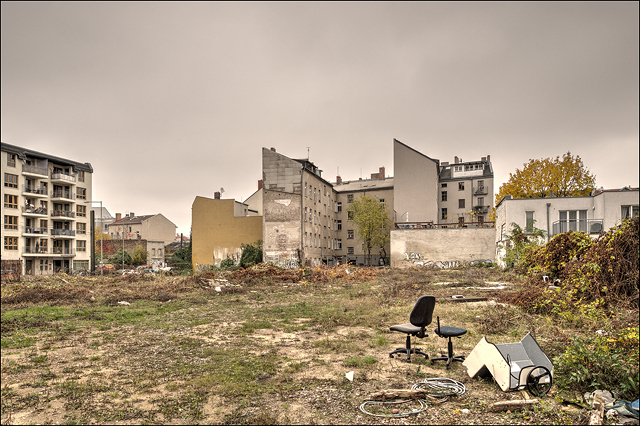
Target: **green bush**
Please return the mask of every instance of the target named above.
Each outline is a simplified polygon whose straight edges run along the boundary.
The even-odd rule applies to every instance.
[[[262,245],[262,241],[258,241],[252,244],[242,244],[241,246],[242,252],[239,264],[240,267],[247,268],[262,262],[263,256]]]
[[[554,359],[554,377],[557,385],[561,388],[576,390],[583,392],[601,389],[613,391],[618,398],[629,400],[637,399],[639,388],[639,372],[638,327],[631,327],[587,337],[581,336],[574,337],[564,353]]]
[[[235,267],[235,264],[232,258],[226,258],[220,262],[220,269],[226,270],[231,269]]]

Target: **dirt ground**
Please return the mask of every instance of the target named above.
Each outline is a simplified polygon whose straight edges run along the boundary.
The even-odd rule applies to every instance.
[[[3,287],[2,322],[2,424],[182,424],[203,423],[232,424],[574,424],[586,421],[588,413],[576,406],[559,403],[555,389],[531,409],[493,414],[486,409],[493,402],[527,398],[524,392],[502,392],[494,381],[470,379],[459,362],[448,371],[441,361],[433,365],[415,355],[410,364],[387,353],[404,345],[405,335],[388,331],[390,325],[406,322],[414,302],[420,294],[436,294],[436,313],[445,324],[468,328],[468,334],[454,341],[455,354],[468,354],[487,329],[486,315],[494,311],[506,325],[521,314],[492,300],[497,291],[506,291],[515,283],[501,280],[492,272],[396,272],[382,271],[362,281],[282,282],[272,279],[249,283],[210,276],[202,279],[145,278],[106,282],[91,278],[71,282],[71,278]],[[465,393],[442,402],[428,401],[425,411],[407,416],[379,417],[363,413],[359,408],[373,392],[390,389],[407,389],[426,378],[447,377],[465,384]],[[527,324],[499,328],[488,334],[495,343],[521,340],[526,328],[535,328],[542,346],[552,330],[542,319],[527,319]],[[434,357],[446,351],[447,342],[430,332],[428,337],[411,342]],[[448,300],[453,293],[487,300],[455,304]],[[31,304],[24,295],[47,293],[61,296]],[[417,401],[396,406],[400,414],[421,408]],[[393,415],[391,406],[369,408],[379,414]],[[353,382],[344,376],[353,370]]]

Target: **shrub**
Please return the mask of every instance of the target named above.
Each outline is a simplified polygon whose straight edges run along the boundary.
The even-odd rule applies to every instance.
[[[615,330],[599,335],[586,337],[582,336],[574,337],[564,353],[554,359],[556,385],[560,387],[584,392],[599,389],[612,390],[620,399],[634,400],[639,393],[638,378],[639,372],[638,327],[630,327],[619,330]]]
[[[231,269],[235,267],[235,264],[232,258],[226,258],[220,262],[220,269],[226,270]]]
[[[262,241],[258,241],[252,244],[242,244],[241,246],[242,252],[239,264],[240,267],[247,268],[262,262],[263,256],[262,245]]]

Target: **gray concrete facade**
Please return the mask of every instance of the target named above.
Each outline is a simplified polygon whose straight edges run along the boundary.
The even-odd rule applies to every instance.
[[[477,261],[495,261],[495,247],[494,243],[495,229],[491,228],[461,228],[459,229],[395,229],[391,231],[391,267],[402,268],[414,266],[456,266]]]

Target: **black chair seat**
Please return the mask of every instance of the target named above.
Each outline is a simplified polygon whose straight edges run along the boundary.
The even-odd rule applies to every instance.
[[[442,326],[442,327],[435,329],[434,332],[438,335],[445,338],[450,337],[457,337],[463,335],[468,332],[467,331],[467,330],[463,328],[450,326]]]
[[[420,334],[420,333],[422,329],[423,328],[415,326],[409,323],[404,323],[406,324],[401,324],[389,327],[391,331],[396,331],[404,333],[411,335],[415,335]]]

